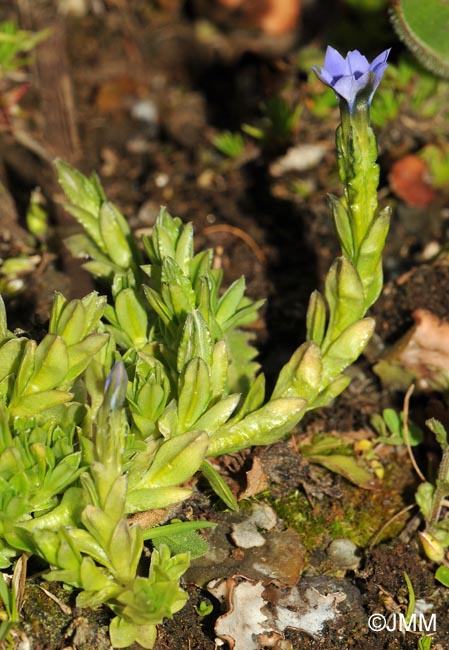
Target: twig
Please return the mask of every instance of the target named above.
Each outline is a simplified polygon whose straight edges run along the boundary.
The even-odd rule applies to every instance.
[[[415,504],[411,504],[404,508],[391,517],[380,529],[376,534],[370,543],[368,548],[373,548],[377,543],[380,538],[385,531],[393,522],[404,514],[409,511],[417,505]]]
[[[217,224],[205,228],[203,232],[207,235],[208,234],[218,232],[228,232],[238,237],[244,241],[252,251],[257,259],[263,265],[265,261],[265,255],[263,251],[253,238],[245,232],[239,228],[230,225],[224,224]]]
[[[412,451],[410,441],[410,437],[408,424],[409,406],[410,399],[415,387],[412,383],[407,391],[404,399],[403,416],[403,422],[404,436],[408,454],[411,460],[413,466],[417,474],[421,481],[425,482],[426,480],[425,476],[422,473],[417,464]]]

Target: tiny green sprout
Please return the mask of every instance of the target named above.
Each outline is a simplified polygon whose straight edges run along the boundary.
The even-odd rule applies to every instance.
[[[414,613],[416,604],[416,600],[414,588],[409,576],[406,571],[404,574],[404,578],[406,583],[408,594],[408,602],[407,609],[405,617],[407,623],[409,623]]]
[[[214,608],[212,604],[210,602],[204,601],[200,601],[199,605],[194,607],[197,614],[201,617],[205,617],[212,613]]]
[[[36,188],[31,192],[29,205],[28,206],[26,216],[26,222],[28,230],[39,240],[43,240],[47,234],[48,230],[48,214],[44,202],[45,200],[39,188]]]
[[[48,30],[35,33],[19,29],[16,23],[9,21],[0,22],[0,78],[8,73],[18,69],[29,63],[29,59],[20,55],[22,55],[34,49],[38,43],[45,39],[48,35]]]
[[[245,148],[245,142],[242,135],[238,132],[225,131],[215,136],[212,140],[212,143],[219,152],[228,157],[236,159],[242,156]]]
[[[432,638],[428,636],[422,636],[418,641],[418,650],[431,650],[432,642]]]
[[[374,414],[371,418],[371,426],[380,434],[376,441],[386,444],[396,446],[406,444],[404,428],[404,414],[398,412],[391,408],[387,408],[382,411],[382,415],[378,414]],[[410,446],[416,446],[422,442],[423,436],[422,430],[416,425],[409,421],[408,423],[409,437],[409,441]]]
[[[248,135],[261,142],[264,149],[275,150],[287,147],[292,141],[297,128],[302,109],[302,105],[289,102],[283,97],[279,95],[273,97],[261,106],[261,110],[262,116],[256,125],[246,124],[242,125],[242,130]]]
[[[448,435],[443,424],[434,418],[425,421],[427,426],[434,434],[442,450],[442,455],[435,484],[425,480],[419,485],[415,495],[416,502],[426,523],[426,528],[419,535],[425,553],[430,560],[442,565],[437,571],[436,578],[449,587],[449,564],[446,559],[446,551],[449,547],[449,516],[444,511],[446,500],[449,495],[449,446]]]
[[[0,642],[5,641],[12,627],[14,627],[20,621],[20,617],[17,605],[17,586],[13,576],[10,580],[10,584],[8,584],[3,573],[0,571],[0,598],[4,611],[0,611]]]

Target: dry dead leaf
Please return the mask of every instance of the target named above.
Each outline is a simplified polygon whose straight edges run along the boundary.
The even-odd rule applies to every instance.
[[[435,196],[435,192],[428,179],[429,173],[427,163],[419,157],[415,155],[407,155],[393,163],[389,178],[390,186],[397,196],[398,196],[408,205],[418,207],[424,207],[431,203]]]
[[[260,28],[266,35],[273,36],[280,36],[288,33],[294,30],[297,26],[301,13],[301,0],[259,0],[256,2],[248,2],[248,0],[219,0],[219,3],[232,11],[240,10],[250,24]]]
[[[247,482],[245,490],[239,495],[239,500],[247,499],[264,491],[269,487],[269,479],[267,475],[264,471],[261,463],[258,457],[254,457],[251,469],[246,474],[246,478]]]
[[[258,650],[261,646],[261,641],[275,644],[282,638],[286,627],[301,630],[313,636],[319,636],[326,622],[339,617],[338,604],[346,600],[347,594],[341,591],[334,591],[322,594],[314,586],[301,588],[301,584],[287,589],[281,588],[274,583],[250,580],[243,576],[239,575],[227,579],[213,581],[206,586],[212,594],[223,602],[227,603],[228,611],[217,619],[215,629],[217,636],[228,643],[231,650]]]
[[[383,368],[392,365],[402,369],[406,373],[411,373],[417,378],[418,386],[424,390],[430,388],[434,382],[444,378],[449,371],[449,322],[445,321],[430,311],[423,309],[416,309],[413,313],[415,324],[407,334],[391,348],[385,356],[377,365],[375,369],[382,378],[385,374]]]

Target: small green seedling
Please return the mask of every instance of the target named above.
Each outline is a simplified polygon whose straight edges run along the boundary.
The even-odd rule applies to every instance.
[[[416,446],[422,442],[423,436],[422,430],[411,422],[408,422],[409,440],[407,441],[405,437],[404,426],[404,414],[398,412],[391,408],[387,408],[382,411],[382,415],[378,414],[374,414],[371,418],[371,426],[380,434],[376,441],[386,444],[396,446],[408,443],[412,446]]]
[[[225,131],[213,137],[212,143],[219,152],[228,157],[235,159],[239,158],[243,155],[245,148],[245,142],[243,136],[238,132]]]
[[[241,129],[248,135],[259,141],[264,149],[271,150],[283,149],[292,143],[294,135],[298,126],[299,119],[302,109],[302,105],[290,103],[281,96],[275,96],[261,106],[262,117],[257,125],[243,124]]]
[[[198,615],[198,616],[203,617],[207,616],[212,613],[214,608],[212,604],[206,601],[200,601],[199,606],[195,606],[195,610]]]
[[[449,547],[449,516],[446,511],[447,499],[449,495],[449,450],[448,437],[445,427],[436,418],[432,418],[425,423],[434,434],[442,450],[442,455],[435,484],[425,481],[420,484],[414,497],[426,522],[426,529],[419,534],[425,553],[432,561],[442,565],[436,572],[436,578],[449,587],[449,564],[444,554]]]
[[[0,642],[4,641],[7,637],[12,627],[16,626],[20,620],[19,612],[17,606],[17,597],[16,592],[17,590],[14,578],[10,579],[10,584],[8,585],[2,572],[0,572],[0,598],[4,611],[0,611]]]
[[[418,641],[418,650],[431,650],[432,642],[432,638],[427,636],[422,636]]]

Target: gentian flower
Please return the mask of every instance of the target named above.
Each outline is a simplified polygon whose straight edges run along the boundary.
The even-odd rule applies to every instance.
[[[358,97],[363,97],[364,101],[369,105],[387,66],[387,60],[390,50],[386,50],[376,57],[371,63],[357,50],[349,51],[345,59],[337,50],[328,45],[323,67],[313,66],[314,71],[322,82],[332,88],[338,97],[346,101],[352,115]]]
[[[120,361],[114,364],[111,371],[106,379],[104,391],[105,396],[104,403],[107,404],[110,410],[117,410],[121,408],[125,399],[128,381],[128,377],[124,363]]]

